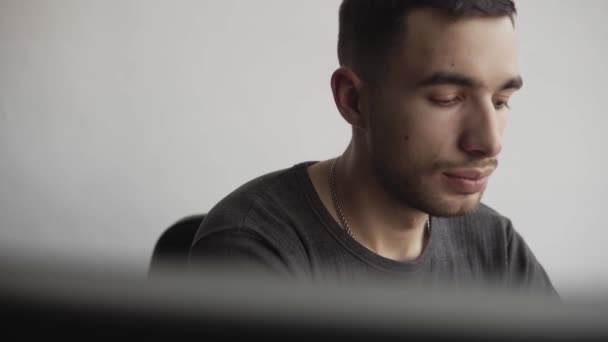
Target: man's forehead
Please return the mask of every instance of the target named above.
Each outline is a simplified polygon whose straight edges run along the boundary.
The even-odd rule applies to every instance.
[[[406,15],[402,29],[402,33],[395,43],[404,48],[406,52],[416,52],[427,57],[435,57],[456,52],[465,52],[477,48],[495,45],[499,45],[511,48],[516,48],[516,32],[509,17],[470,16],[461,18],[453,18],[433,9],[416,9]]]
[[[409,80],[414,83],[418,83],[422,79],[438,73],[449,73],[465,76],[480,86],[506,82],[518,77],[517,52],[517,46],[515,32],[508,17],[474,17],[455,20],[428,10],[418,10],[411,13],[407,19],[408,23],[399,49],[393,59],[396,72],[406,74]]]
[[[418,35],[426,33],[436,33],[443,34],[453,32],[457,32],[461,30],[474,29],[478,27],[482,27],[487,30],[489,24],[512,33],[516,31],[512,19],[508,16],[474,15],[461,16],[459,17],[449,15],[439,10],[430,8],[419,8],[410,10],[403,19],[403,24],[402,30]]]

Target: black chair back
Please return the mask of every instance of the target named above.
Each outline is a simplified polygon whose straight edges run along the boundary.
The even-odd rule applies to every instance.
[[[199,227],[205,218],[206,214],[198,214],[183,218],[167,228],[157,241],[153,251],[150,265],[149,274],[153,274],[158,271],[166,267],[174,268],[178,267],[187,266],[189,251],[195,235]]]

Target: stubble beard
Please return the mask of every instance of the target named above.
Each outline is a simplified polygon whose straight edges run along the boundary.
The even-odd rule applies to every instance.
[[[383,161],[377,160],[374,161],[376,177],[384,189],[394,200],[407,207],[412,208],[436,217],[452,217],[465,215],[476,210],[480,203],[485,189],[479,193],[467,195],[457,195],[449,194],[442,190],[439,184],[424,184],[421,176],[425,174],[423,169],[413,167],[405,172],[396,172]]]

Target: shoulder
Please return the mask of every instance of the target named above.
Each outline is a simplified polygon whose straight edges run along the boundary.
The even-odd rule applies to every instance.
[[[276,171],[258,177],[242,185],[222,199],[209,212],[195,235],[190,251],[190,259],[194,264],[220,261],[238,265],[252,266],[275,271],[279,273],[290,273],[295,274],[306,269],[305,261],[308,260],[297,231],[290,224],[290,218],[295,208],[301,210],[302,204],[302,175],[306,170],[307,161],[289,168]]]
[[[524,239],[513,226],[511,220],[485,204],[481,204],[477,210],[464,216],[446,219],[445,230],[444,234],[451,245],[460,252],[456,254],[466,256],[466,260],[477,264],[484,269],[487,274],[506,281],[506,285],[510,287],[531,290],[536,290],[553,295],[556,293],[546,272]]]
[[[239,231],[252,235],[268,233],[261,230],[268,226],[266,221],[272,220],[276,221],[287,212],[289,207],[294,205],[302,195],[301,173],[313,162],[302,162],[291,167],[271,172],[255,178],[243,184],[227,195],[210,210],[195,237],[195,241],[214,233]]]

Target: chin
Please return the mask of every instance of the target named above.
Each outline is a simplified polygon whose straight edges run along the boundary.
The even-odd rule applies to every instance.
[[[479,206],[482,196],[481,192],[476,194],[474,194],[463,196],[452,196],[440,198],[436,198],[433,202],[428,205],[425,211],[432,216],[443,217],[449,217],[466,215],[476,210]]]
[[[479,206],[484,190],[474,193],[465,194],[456,192],[452,189],[444,187],[440,184],[438,184],[421,180],[417,182],[400,183],[383,181],[384,186],[394,198],[405,206],[424,212],[432,216],[441,217],[449,217],[465,215],[476,210]],[[390,184],[400,184],[396,186]]]

